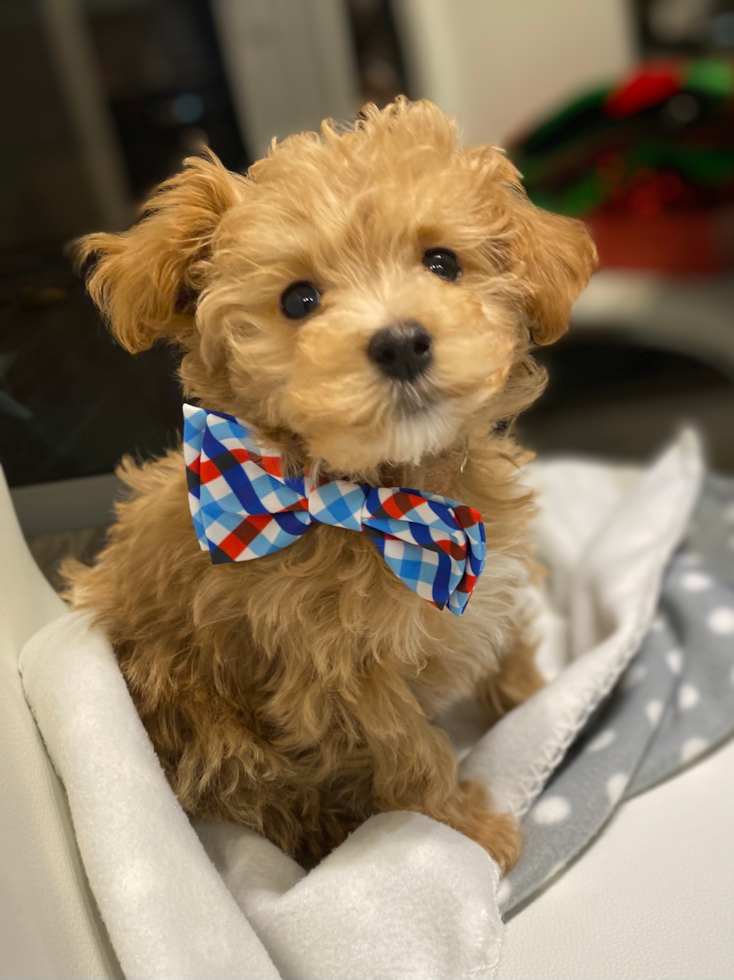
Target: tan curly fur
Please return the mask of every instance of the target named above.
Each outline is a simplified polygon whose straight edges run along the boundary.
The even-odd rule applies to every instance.
[[[566,329],[571,302],[588,281],[596,255],[580,224],[538,210],[527,200],[514,167],[496,147],[461,148],[454,123],[430,103],[400,100],[383,111],[368,107],[349,130],[326,121],[320,132],[293,136],[278,144],[243,177],[227,172],[213,155],[192,159],[152,197],[143,220],[124,235],[92,234],[80,243],[80,257],[96,256],[88,287],[120,343],[135,353],[166,337],[184,350],[180,374],[186,398],[245,419],[263,441],[282,450],[288,466],[390,486],[409,486],[455,498],[483,512],[488,544],[487,568],[463,618],[426,604],[396,578],[365,535],[317,524],[293,546],[259,560],[214,566],[199,548],[189,514],[181,451],[141,466],[125,461],[120,472],[132,489],[95,567],[67,566],[71,603],[92,610],[111,638],[132,696],[179,800],[189,814],[251,826],[303,861],[324,855],[373,812],[418,810],[469,835],[508,869],[519,855],[520,837],[510,818],[493,812],[483,786],[459,783],[449,739],[430,722],[437,712],[477,687],[494,719],[538,688],[519,599],[531,565],[528,528],[533,500],[517,478],[525,455],[501,427],[539,394],[545,379],[530,357],[531,340],[549,344]],[[385,377],[367,357],[367,344],[378,328],[408,320],[422,322],[433,340],[432,368],[411,386]],[[278,306],[283,289],[296,280],[312,280],[322,292],[322,306],[304,321],[288,320]],[[445,282],[422,266],[422,252],[441,245],[459,255],[464,272],[457,282]]]

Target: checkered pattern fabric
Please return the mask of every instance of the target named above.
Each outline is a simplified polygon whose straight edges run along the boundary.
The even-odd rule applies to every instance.
[[[407,489],[378,488],[336,479],[316,486],[309,477],[283,478],[280,453],[260,447],[244,424],[232,416],[184,404],[184,451],[193,524],[202,550],[209,551],[213,563],[249,560],[275,552],[294,542],[314,522],[365,533],[373,541],[391,570],[422,599],[461,616],[483,569],[486,553],[484,527],[478,511],[444,497]]]

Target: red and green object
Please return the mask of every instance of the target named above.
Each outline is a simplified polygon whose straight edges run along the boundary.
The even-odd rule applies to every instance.
[[[731,215],[734,204],[734,65],[726,60],[662,60],[644,65],[620,84],[594,90],[569,104],[510,148],[510,154],[522,172],[530,197],[541,207],[586,220],[593,229],[603,264],[642,266],[673,271],[708,271],[732,265],[734,253],[734,230]]]

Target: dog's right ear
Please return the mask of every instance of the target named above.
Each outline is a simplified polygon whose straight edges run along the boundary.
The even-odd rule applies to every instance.
[[[187,318],[181,315],[205,284],[211,242],[224,212],[241,198],[247,181],[243,177],[230,173],[211,152],[205,156],[186,159],[182,172],[164,182],[146,205],[142,220],[126,232],[118,234],[101,233],[88,235],[75,244],[75,257],[80,264],[91,258],[95,261],[86,283],[92,299],[108,319],[113,333],[121,345],[133,353],[146,349],[160,337],[181,335]]]

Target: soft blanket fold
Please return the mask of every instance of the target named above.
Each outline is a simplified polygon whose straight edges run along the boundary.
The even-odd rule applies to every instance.
[[[475,843],[419,814],[397,813],[375,816],[308,874],[268,842],[241,828],[189,823],[171,792],[130,699],[107,640],[80,613],[62,617],[35,636],[23,651],[21,666],[26,692],[52,759],[66,787],[84,866],[127,977],[473,977],[492,977],[499,958],[503,928],[499,910],[527,895],[599,827],[598,813],[565,848],[532,829],[562,825],[564,803],[546,804],[546,818],[529,822],[554,771],[560,779],[574,767],[557,768],[578,736],[587,737],[605,699],[642,645],[657,610],[664,573],[687,528],[700,492],[702,469],[696,440],[687,434],[642,478],[594,464],[550,464],[536,467],[531,477],[542,493],[538,537],[542,557],[551,570],[549,596],[539,597],[545,640],[539,658],[552,682],[469,747],[462,746],[462,774],[485,780],[500,805],[527,819],[527,856],[501,885],[496,865]],[[475,738],[449,718],[445,722],[457,741]],[[606,797],[616,805],[630,781],[611,787]]]

